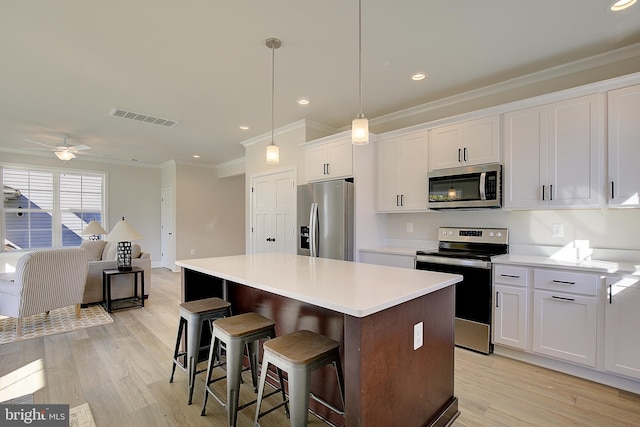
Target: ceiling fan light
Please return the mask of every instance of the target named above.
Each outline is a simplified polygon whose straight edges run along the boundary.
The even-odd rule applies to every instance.
[[[269,164],[275,164],[279,163],[279,146],[277,145],[272,141],[268,146],[267,144],[266,157],[266,162]]]
[[[612,4],[611,9],[613,11],[620,11],[632,6],[636,3],[636,0],[618,0]]]
[[[364,145],[369,142],[369,138],[368,119],[365,118],[363,114],[359,114],[352,122],[352,143],[355,145]]]
[[[70,151],[66,150],[61,150],[63,151],[56,151],[55,154],[59,159],[63,161],[67,161],[72,159],[76,157],[75,154]]]

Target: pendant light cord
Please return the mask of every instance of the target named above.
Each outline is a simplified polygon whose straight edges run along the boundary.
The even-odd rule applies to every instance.
[[[271,49],[272,51],[272,80],[271,84],[272,88],[271,95],[271,143],[269,144],[274,144],[274,95],[275,89],[274,91],[275,81],[275,45],[272,45]]]
[[[359,89],[360,111],[359,117],[363,116],[362,87],[362,29],[361,20],[362,22],[361,13],[361,0],[359,0],[358,9],[358,29],[359,33],[358,48],[358,55],[359,63],[358,67],[359,73]]]

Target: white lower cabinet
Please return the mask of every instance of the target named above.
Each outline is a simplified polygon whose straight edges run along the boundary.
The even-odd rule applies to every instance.
[[[519,349],[526,350],[527,346],[527,288],[499,285],[494,285],[495,299],[495,314],[493,331],[494,343],[502,344]]]
[[[496,265],[493,272],[494,288],[494,309],[493,340],[494,344],[500,344],[523,350],[527,350],[528,334],[528,268]]]
[[[585,365],[595,367],[597,342],[596,341],[596,298],[555,292],[535,290],[534,298],[533,351],[539,353]]]
[[[634,378],[640,379],[640,333],[638,329],[640,325],[640,280],[636,277],[623,277],[615,278],[607,278],[608,297],[605,306],[605,339],[604,366],[605,370]]]

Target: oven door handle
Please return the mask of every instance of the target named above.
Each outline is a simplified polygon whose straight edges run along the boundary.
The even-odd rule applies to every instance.
[[[485,269],[491,269],[491,262],[489,261],[476,260],[455,258],[450,258],[437,256],[421,255],[416,256],[416,268],[421,269],[419,265],[422,261],[423,262],[434,264],[441,264],[457,266],[470,267]]]

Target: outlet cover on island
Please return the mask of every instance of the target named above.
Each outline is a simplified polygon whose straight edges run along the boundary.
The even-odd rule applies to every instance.
[[[407,222],[406,225],[406,232],[410,233],[413,232],[413,223],[409,222]]]
[[[564,237],[564,225],[562,224],[553,224],[552,227],[552,237],[557,237],[559,238]]]
[[[413,345],[414,350],[416,350],[421,347],[422,347],[423,343],[423,322],[418,322],[420,323],[415,324],[413,330],[414,328],[414,347]]]
[[[196,253],[195,249],[191,249],[190,253],[191,255],[195,255]]]

